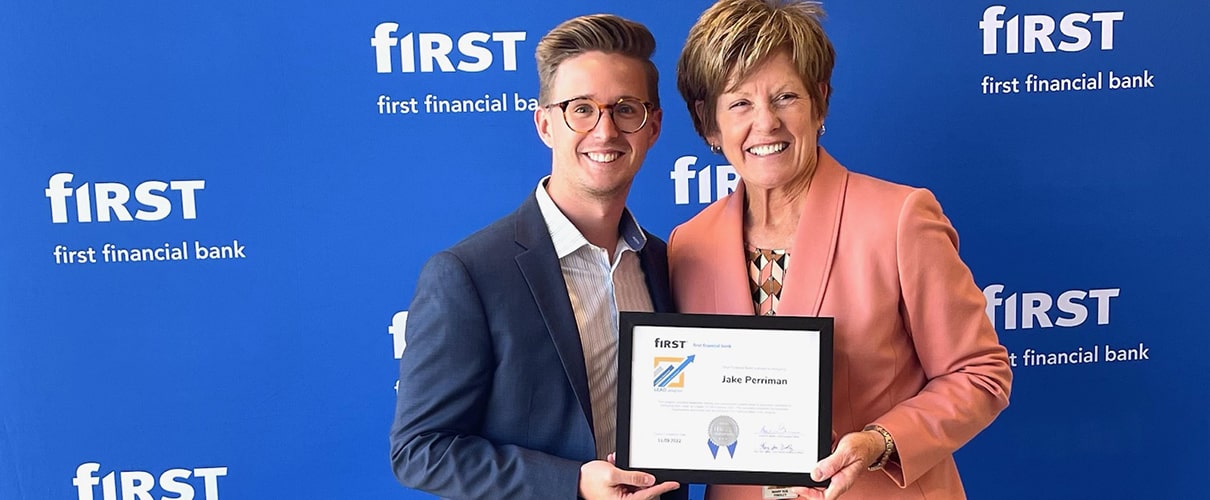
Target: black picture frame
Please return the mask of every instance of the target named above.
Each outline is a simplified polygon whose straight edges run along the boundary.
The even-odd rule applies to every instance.
[[[658,481],[675,481],[683,483],[813,486],[826,487],[830,481],[813,481],[809,470],[800,472],[774,472],[751,470],[699,470],[675,467],[659,468],[632,468],[631,440],[632,402],[634,386],[632,367],[634,360],[634,329],[644,325],[693,329],[713,329],[734,330],[737,336],[751,330],[784,331],[788,334],[807,331],[819,332],[819,360],[814,360],[818,369],[818,447],[816,460],[821,460],[831,454],[833,318],[823,317],[764,316],[622,312],[619,316],[619,340],[617,382],[617,418],[615,463],[620,468],[628,470],[641,470],[655,476]]]

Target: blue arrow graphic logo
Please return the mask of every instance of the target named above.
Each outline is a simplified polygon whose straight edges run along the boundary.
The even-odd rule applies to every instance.
[[[680,365],[670,371],[667,368],[654,379],[653,384],[656,387],[664,387],[669,383],[687,367],[691,363],[695,360],[695,355],[690,355],[681,362]]]

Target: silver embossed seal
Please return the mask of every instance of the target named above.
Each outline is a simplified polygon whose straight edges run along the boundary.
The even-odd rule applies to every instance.
[[[732,418],[728,416],[718,416],[711,421],[708,427],[708,432],[709,440],[707,444],[710,449],[713,457],[717,458],[717,453],[719,448],[726,448],[731,456],[734,457],[735,450],[739,433],[738,423]]]

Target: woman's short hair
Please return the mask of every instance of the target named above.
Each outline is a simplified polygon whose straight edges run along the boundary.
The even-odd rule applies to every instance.
[[[704,138],[717,129],[715,110],[717,98],[740,82],[760,64],[779,51],[788,51],[812,101],[819,118],[826,116],[831,89],[830,81],[835,59],[834,48],[822,28],[823,9],[818,2],[799,0],[720,0],[705,11],[690,30],[677,67],[677,87],[686,103],[696,131]],[[702,103],[699,115],[698,102]]]
[[[658,80],[658,71],[651,58],[656,46],[654,36],[644,25],[611,14],[596,14],[577,17],[560,24],[540,39],[535,52],[539,81],[539,103],[543,105],[552,104],[550,93],[559,65],[566,60],[588,52],[596,51],[630,57],[643,63],[647,78],[648,98],[659,109]]]

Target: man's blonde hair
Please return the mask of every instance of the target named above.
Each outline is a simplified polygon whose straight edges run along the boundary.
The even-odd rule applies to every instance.
[[[687,106],[696,131],[704,138],[717,130],[716,103],[718,97],[740,82],[758,66],[773,55],[782,51],[788,52],[821,120],[826,115],[831,91],[830,80],[835,60],[834,48],[822,28],[823,9],[818,2],[798,0],[721,0],[705,11],[690,30],[677,66],[677,87]]]
[[[596,51],[630,57],[643,63],[647,77],[648,99],[659,109],[658,70],[650,59],[655,50],[655,39],[649,30],[642,24],[609,14],[597,14],[577,17],[563,22],[540,39],[535,52],[539,81],[539,104],[550,105],[552,97],[550,93],[558,67],[564,61],[587,52]]]

